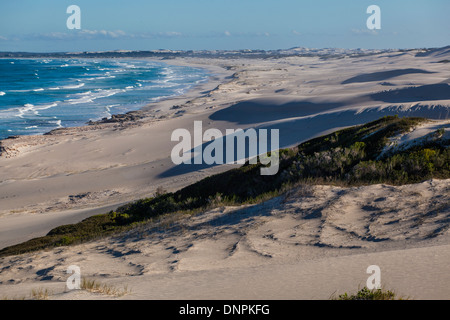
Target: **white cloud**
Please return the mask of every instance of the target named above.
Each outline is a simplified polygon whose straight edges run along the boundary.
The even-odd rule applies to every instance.
[[[156,34],[157,36],[162,37],[179,37],[183,36],[183,34],[179,32],[175,32],[172,31],[168,32],[160,32]]]
[[[373,30],[367,29],[351,29],[351,31],[353,34],[362,35],[378,35],[379,33],[374,28]]]
[[[0,37],[0,41],[7,41],[8,39],[8,38],[1,36]]]
[[[167,32],[147,33],[128,33],[124,31],[120,30],[111,31],[103,30],[93,30],[83,29],[81,30],[75,30],[68,32],[55,32],[47,33],[31,34],[24,36],[25,39],[32,40],[104,40],[127,39],[143,39],[166,38],[180,37],[184,35],[179,32],[171,31]]]
[[[298,35],[303,35],[301,33],[296,30],[292,30],[292,34],[300,36]]]
[[[131,33],[120,30],[109,31],[107,30],[94,30],[83,29],[79,30],[72,30],[64,32],[36,33],[16,36],[15,38],[10,38],[6,40],[22,41],[24,40],[33,41],[69,41],[92,40],[110,40],[145,39],[155,39],[186,38],[203,38],[240,37],[272,37],[273,35],[268,32],[231,32],[227,30],[222,32],[212,32],[201,34],[186,34],[176,31],[152,32],[147,32]],[[0,36],[0,40],[5,40],[7,39]]]
[[[273,36],[268,32],[235,32],[231,33],[229,30],[222,32],[211,32],[207,34],[200,35],[200,34],[195,36],[198,37],[212,37],[216,38],[223,37],[268,37]]]

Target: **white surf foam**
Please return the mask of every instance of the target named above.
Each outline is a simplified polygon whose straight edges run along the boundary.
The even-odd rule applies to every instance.
[[[57,120],[55,121],[51,121],[49,122],[55,124],[59,127],[57,128],[61,128],[62,127],[61,120]]]
[[[17,108],[17,109],[19,113],[15,116],[22,118],[26,114],[24,113],[34,112],[34,105],[32,104],[26,104],[22,107]]]
[[[115,95],[116,94],[121,92],[125,92],[125,90],[119,89],[115,89],[107,90],[99,89],[92,93],[84,95],[82,98],[72,99],[67,100],[66,102],[70,104],[77,104],[90,103],[97,99],[103,98]]]
[[[55,103],[48,104],[44,105],[35,106],[34,109],[37,110],[44,110],[55,107],[59,104],[55,102]]]
[[[86,84],[84,83],[79,83],[81,84],[74,85],[70,85],[62,86],[61,89],[75,89],[83,87]]]

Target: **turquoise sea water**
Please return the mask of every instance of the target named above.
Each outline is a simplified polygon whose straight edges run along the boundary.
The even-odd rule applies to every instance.
[[[208,80],[208,74],[202,69],[168,65],[163,63],[139,60],[99,59],[0,59],[0,139],[13,135],[41,134],[56,128],[82,125],[91,120],[98,120],[112,115],[138,109],[147,104],[168,97],[182,94],[197,84]]]

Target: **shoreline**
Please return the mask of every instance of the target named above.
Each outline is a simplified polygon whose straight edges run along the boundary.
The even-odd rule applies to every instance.
[[[207,82],[197,84],[191,87],[186,92],[179,95],[164,97],[156,101],[147,103],[135,110],[131,110],[125,113],[111,114],[111,117],[105,120],[101,119],[94,121],[90,120],[81,125],[68,127],[56,128],[41,134],[19,135],[13,135],[0,140],[0,157],[3,157],[2,152],[8,152],[2,149],[2,142],[6,140],[19,139],[22,137],[37,137],[54,134],[70,130],[76,128],[80,130],[87,130],[87,127],[95,125],[96,130],[101,129],[103,124],[122,122],[133,122],[137,120],[153,120],[151,113],[158,107],[155,105],[168,105],[173,101],[187,101],[196,97],[202,92],[212,91],[217,85],[224,83],[225,77],[231,76],[222,68],[215,66],[207,66],[199,64],[192,64],[188,65],[181,62],[170,64],[162,59],[148,58],[128,58],[124,57],[112,58],[103,58],[84,57],[76,59],[90,59],[142,61],[146,61],[162,63],[168,65],[181,66],[205,69],[208,76]],[[39,59],[37,58],[27,58],[23,57],[13,58],[1,57],[1,59]],[[61,57],[55,58],[39,58],[42,59],[65,59]],[[165,112],[171,111],[166,106]]]
[[[114,122],[101,122],[79,126],[60,128],[55,129],[40,135],[22,135],[0,140],[0,168],[3,161],[14,161],[28,154],[37,152],[42,154],[42,147],[57,145],[61,142],[65,143],[71,139],[78,140],[80,136],[84,138],[101,137],[119,132],[125,132],[155,125],[161,127],[168,120],[182,117],[176,115],[177,109],[171,109],[175,105],[184,105],[204,96],[214,90],[220,85],[228,82],[228,78],[234,74],[219,66],[200,64],[190,64],[183,60],[171,61],[172,65],[189,66],[206,69],[210,75],[207,82],[201,83],[191,88],[186,93],[144,105],[139,109],[128,113],[138,115],[134,120],[127,119],[124,121],[118,120]],[[8,232],[2,232],[3,237],[0,241],[0,246],[4,247],[34,237],[44,235],[51,229],[62,224],[75,223],[82,219],[97,213],[104,213],[119,206],[147,195],[151,195],[158,185],[148,187],[137,194],[132,190],[124,192],[119,189],[90,192],[90,186],[80,187],[78,192],[71,194],[65,199],[49,194],[49,201],[44,201],[35,197],[28,205],[13,206],[8,210],[0,210],[0,217]],[[180,188],[190,183],[191,179],[181,178],[177,179],[166,188],[174,189]],[[225,170],[231,166],[224,165],[223,168],[213,168],[196,175],[193,179],[197,180],[213,173]],[[171,159],[156,159],[152,162],[152,167],[169,165]],[[34,228],[28,223],[31,216],[37,225],[32,233],[27,231]],[[11,180],[0,180],[0,188]],[[38,217],[44,214],[52,215],[52,219]],[[30,196],[34,192],[23,191],[24,195]],[[0,197],[0,201],[8,199],[8,195]],[[24,175],[25,181],[34,179]],[[73,197],[81,201],[72,201]],[[11,233],[11,226],[16,231]],[[150,61],[160,62],[152,58]],[[196,108],[185,107],[190,110]],[[167,186],[167,181],[162,184]],[[149,59],[138,59],[142,61]],[[110,168],[114,169],[115,165]]]

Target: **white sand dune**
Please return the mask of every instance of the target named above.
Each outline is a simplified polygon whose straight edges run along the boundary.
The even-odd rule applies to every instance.
[[[174,64],[193,65],[211,69],[214,73],[212,80],[183,96],[146,106],[135,121],[98,124],[76,128],[60,129],[48,135],[22,137],[1,141],[0,173],[0,248],[45,234],[55,226],[79,221],[90,215],[108,211],[121,203],[151,195],[159,185],[171,192],[216,172],[227,170],[232,166],[176,167],[170,159],[170,151],[176,143],[170,140],[171,132],[179,127],[192,131],[194,120],[203,120],[203,129],[216,128],[223,132],[229,128],[274,128],[280,130],[280,147],[290,146],[337,129],[367,122],[385,115],[420,116],[436,120],[448,120],[450,107],[449,87],[450,71],[445,60],[450,58],[448,47],[426,53],[415,51],[340,58],[302,57],[293,56],[277,59],[233,59],[187,58],[170,60]],[[125,237],[0,260],[0,294],[15,295],[44,284],[58,293],[54,298],[92,298],[92,294],[64,292],[65,269],[71,264],[79,264],[87,275],[119,285],[128,284],[135,292],[126,298],[326,298],[336,290],[353,290],[365,282],[367,265],[379,263],[388,286],[419,298],[449,298],[449,279],[444,272],[448,264],[448,208],[438,199],[448,199],[448,180],[403,187],[374,186],[365,188],[338,191],[330,187],[317,187],[311,208],[302,208],[308,201],[273,204],[276,209],[265,211],[259,208],[256,216],[250,208],[238,215],[229,213],[231,208],[186,220],[187,229],[162,228],[164,232],[150,233],[147,229]],[[420,218],[420,209],[440,202],[444,209],[436,215]],[[302,216],[315,205],[321,210],[322,217]],[[387,203],[395,209],[382,208],[377,206]],[[414,220],[426,222],[415,227]],[[205,225],[194,225],[203,218]],[[369,220],[380,215],[377,223]]]
[[[450,120],[442,120],[438,121],[434,121],[426,122],[418,126],[412,131],[400,134],[390,138],[389,144],[385,147],[380,156],[382,156],[391,152],[395,152],[402,151],[417,145],[423,145],[424,143],[435,142],[437,139],[442,138],[445,140],[450,140]]]
[[[334,294],[356,291],[365,285],[368,277],[366,270],[369,265],[378,265],[381,269],[381,282],[386,288],[393,289],[401,296],[419,299],[450,299],[448,267],[450,256],[449,210],[450,180],[431,180],[422,183],[397,187],[381,185],[347,188],[328,186],[301,186],[288,194],[258,205],[242,207],[222,207],[194,216],[166,217],[155,223],[118,236],[71,247],[67,247],[2,259],[0,295],[11,297],[26,296],[34,288],[43,287],[52,292],[51,299],[290,299],[328,299]],[[80,291],[72,291],[65,289],[66,270],[69,265],[79,265],[83,277],[96,280],[119,289],[127,286],[131,292],[124,296],[117,297]]]

